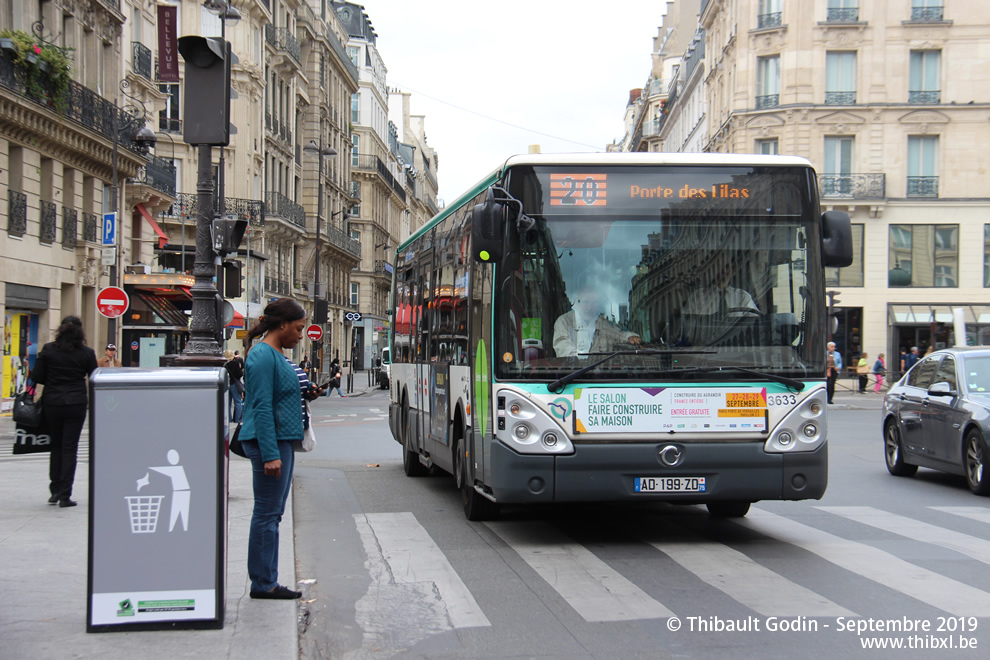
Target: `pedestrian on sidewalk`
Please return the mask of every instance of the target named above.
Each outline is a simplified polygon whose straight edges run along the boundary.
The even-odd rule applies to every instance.
[[[330,380],[326,394],[329,397],[335,389],[342,398],[346,398],[341,389],[341,377],[342,373],[339,361],[339,358],[334,358],[331,362],[329,369]]]
[[[244,368],[244,364],[239,355],[239,351],[226,350],[225,355],[227,361],[224,366],[228,373],[229,384],[228,395],[230,410],[230,422],[241,423],[243,414],[244,382],[243,384]]]
[[[876,361],[873,366],[873,372],[876,377],[876,382],[874,388],[874,393],[880,393],[883,383],[885,372],[885,357],[884,353],[880,353]]]
[[[868,377],[870,366],[868,360],[868,353],[864,351],[861,354],[857,364],[857,373],[859,384],[858,393],[865,394],[869,378]]]
[[[302,340],[306,314],[304,310],[294,299],[280,298],[268,304],[258,322],[247,334],[246,341],[248,348],[245,370],[247,394],[240,437],[245,453],[252,463],[255,504],[249,532],[248,572],[251,583],[250,597],[266,599],[294,599],[302,594],[278,583],[278,529],[290,490],[294,464],[294,442],[302,442],[304,434],[299,379],[293,366],[285,359],[284,350],[294,348]],[[250,348],[251,341],[262,336],[262,342],[255,348]]]
[[[57,330],[55,341],[45,344],[30,375],[36,383],[44,384],[42,403],[51,441],[50,466],[50,493],[49,504],[57,503],[61,508],[76,506],[77,502],[71,499],[77,462],[78,444],[87,412],[87,377],[98,367],[94,350],[87,346],[81,319],[75,316],[66,316]]]
[[[842,357],[840,352],[836,348],[835,342],[829,342],[827,345],[827,380],[826,384],[827,390],[827,403],[832,405],[835,390],[835,386],[838,375],[842,368]]]
[[[97,360],[98,367],[120,367],[123,365],[117,355],[117,347],[111,343],[106,345],[105,350],[105,354]]]

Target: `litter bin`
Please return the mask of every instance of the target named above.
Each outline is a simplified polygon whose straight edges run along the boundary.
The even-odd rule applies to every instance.
[[[98,368],[90,378],[89,538],[87,632],[184,628],[222,628],[225,612],[227,464],[227,371],[221,368]]]

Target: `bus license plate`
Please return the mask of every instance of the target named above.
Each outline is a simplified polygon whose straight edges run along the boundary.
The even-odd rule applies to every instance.
[[[635,492],[666,493],[675,493],[682,492],[695,493],[706,492],[706,477],[643,477],[634,479]]]

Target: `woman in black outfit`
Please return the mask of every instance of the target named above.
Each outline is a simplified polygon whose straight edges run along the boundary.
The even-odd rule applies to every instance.
[[[45,385],[42,397],[44,413],[51,440],[50,469],[50,493],[49,504],[58,503],[60,507],[71,507],[77,504],[71,497],[77,461],[77,452],[80,435],[87,412],[87,376],[97,368],[97,360],[93,349],[87,346],[81,319],[69,315],[61,323],[54,342],[46,344],[38,356],[30,377],[36,382]]]

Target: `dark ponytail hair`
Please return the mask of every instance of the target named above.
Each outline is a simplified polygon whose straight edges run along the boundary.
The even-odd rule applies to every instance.
[[[290,298],[280,298],[273,301],[266,306],[262,315],[257,322],[248,332],[245,338],[246,353],[254,339],[263,335],[267,332],[280,326],[284,323],[293,322],[305,318],[306,312],[298,302]]]
[[[61,351],[73,351],[86,345],[86,340],[81,319],[79,317],[70,315],[63,319],[57,331],[55,342],[55,347]]]

